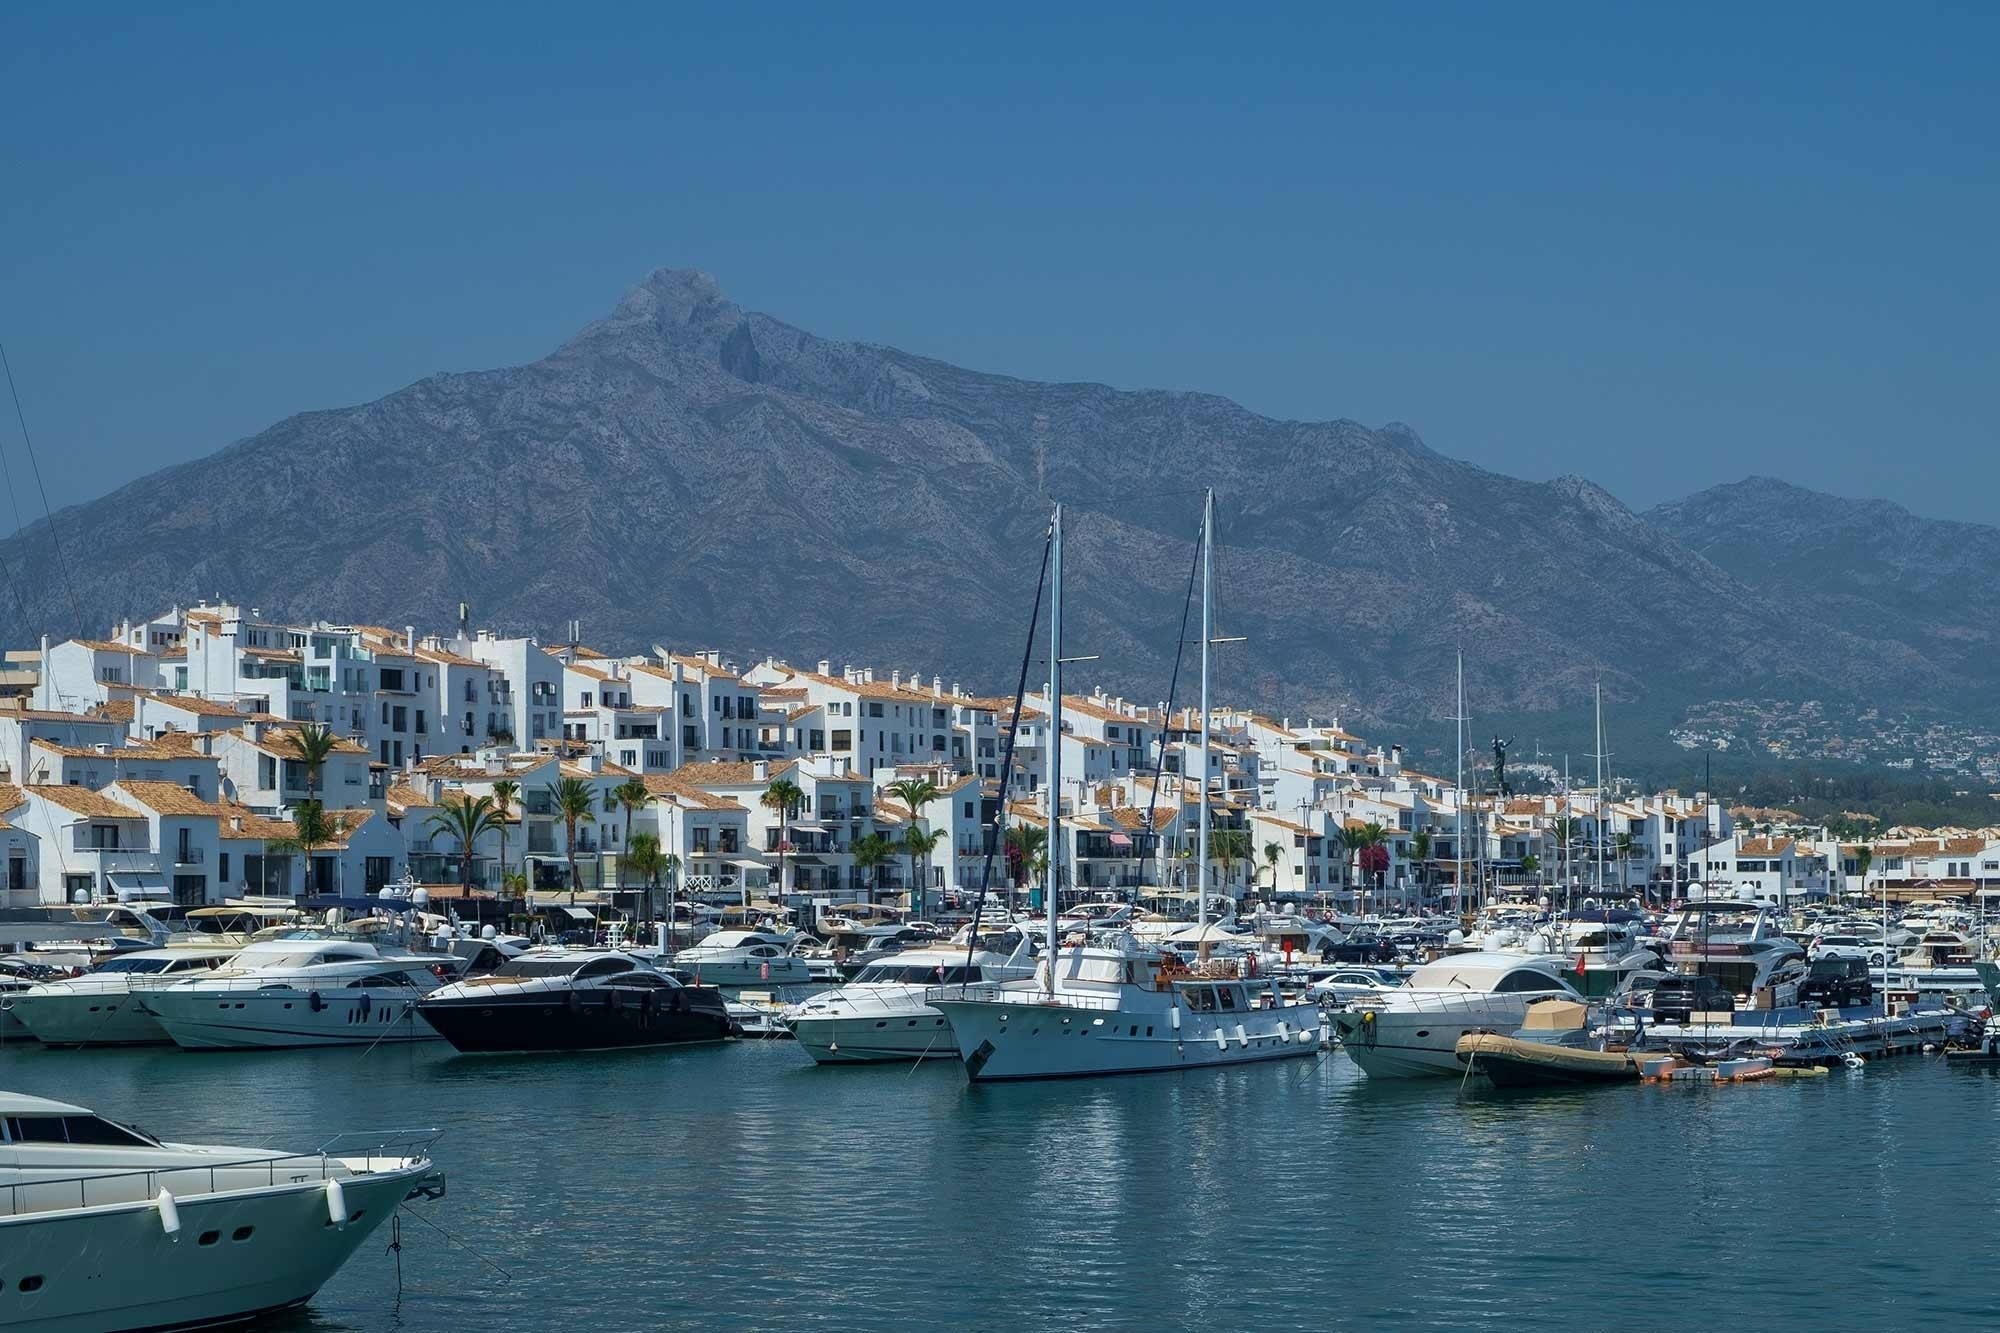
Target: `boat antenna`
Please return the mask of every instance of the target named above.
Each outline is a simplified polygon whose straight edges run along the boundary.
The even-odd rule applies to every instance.
[[[996,854],[1000,845],[1013,769],[1013,757],[1020,728],[1029,668],[1032,661],[1034,642],[1040,619],[1042,597],[1047,584],[1054,531],[1052,523],[1045,536],[1045,544],[1013,704],[1013,720],[1007,731],[1002,752],[998,797],[994,819],[987,824],[980,887],[971,928],[968,932],[967,967],[971,967]]]

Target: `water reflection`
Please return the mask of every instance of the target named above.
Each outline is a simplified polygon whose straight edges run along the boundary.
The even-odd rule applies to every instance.
[[[461,1242],[406,1224],[401,1303],[388,1257],[366,1249],[306,1313],[279,1327],[298,1330],[761,1329],[1312,1327],[1543,1327],[1547,1322],[1648,1327],[1735,1310],[1775,1330],[1850,1323],[1985,1322],[1999,1292],[1975,1245],[1994,1191],[1995,1081],[1919,1061],[1853,1078],[1727,1089],[1617,1088],[1525,1097],[1426,1081],[1368,1081],[1343,1057],[1172,1075],[970,1088],[955,1063],[817,1069],[784,1042],[566,1058],[462,1057],[430,1048],[197,1056],[169,1052],[0,1052],[0,1086],[83,1101],[175,1137],[318,1143],[336,1129],[442,1125],[451,1195],[423,1211]]]

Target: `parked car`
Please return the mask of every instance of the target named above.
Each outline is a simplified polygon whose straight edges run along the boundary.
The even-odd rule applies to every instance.
[[[1874,995],[1869,965],[1863,957],[1822,957],[1813,960],[1807,976],[1799,985],[1798,999],[1801,1004],[1815,1004],[1827,1007],[1870,1004]]]
[[[1666,977],[1658,982],[1652,993],[1652,1013],[1656,1021],[1687,1023],[1695,1012],[1733,1012],[1736,998],[1723,983],[1710,975]]]
[[[1808,957],[1815,960],[1824,957],[1861,959],[1870,966],[1881,968],[1884,962],[1884,948],[1879,942],[1871,943],[1859,936],[1847,935],[1829,935],[1818,938],[1808,949]]]
[[[1322,961],[1328,963],[1381,964],[1395,962],[1397,955],[1396,946],[1389,940],[1373,936],[1353,936],[1341,942],[1327,945],[1321,952]]]

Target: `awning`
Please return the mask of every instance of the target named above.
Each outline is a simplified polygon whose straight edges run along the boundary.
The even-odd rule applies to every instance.
[[[749,870],[761,870],[771,868],[764,863],[750,859],[737,859],[729,863],[739,868]]]
[[[817,856],[809,855],[794,855],[789,858],[791,863],[795,865],[819,865],[824,864],[823,859]]]
[[[827,832],[831,831],[826,824],[815,821],[801,820],[792,822],[787,826],[795,830],[811,832]]]
[[[1127,835],[1120,833],[1114,833],[1109,836],[1108,841],[1112,846],[1128,847],[1132,845],[1132,839]]]

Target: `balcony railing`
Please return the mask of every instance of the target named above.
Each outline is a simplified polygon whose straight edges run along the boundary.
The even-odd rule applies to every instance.
[[[173,864],[177,866],[199,866],[205,864],[205,847],[191,846],[177,849],[174,855]]]
[[[149,838],[143,831],[136,831],[123,836],[116,842],[105,842],[93,839],[83,830],[79,829],[73,833],[72,850],[79,852],[132,853],[148,853],[152,851]]]

